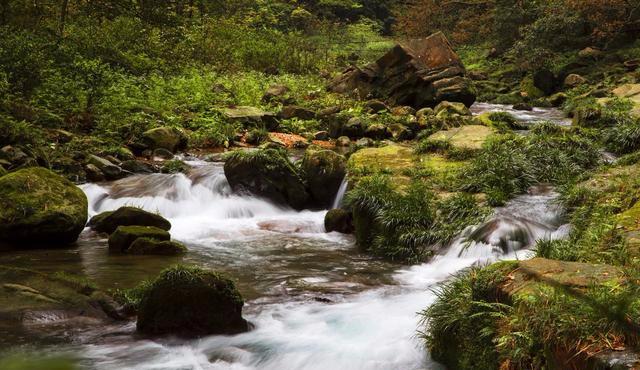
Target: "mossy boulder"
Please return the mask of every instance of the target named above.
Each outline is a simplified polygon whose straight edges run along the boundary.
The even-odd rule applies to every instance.
[[[364,133],[364,137],[370,138],[374,140],[382,140],[388,138],[390,134],[387,128],[384,124],[376,123],[377,124],[372,124],[367,127]]]
[[[249,330],[249,324],[242,316],[243,299],[232,280],[218,273],[201,269],[196,267],[176,266],[163,271],[160,275],[144,293],[138,309],[137,331],[149,335],[176,335],[186,337],[196,337],[217,334],[236,334]]]
[[[324,224],[326,232],[333,232],[335,231],[341,233],[348,234],[352,233],[354,229],[353,224],[351,213],[343,209],[333,209],[328,211],[326,215],[325,214]]]
[[[95,231],[111,234],[120,226],[152,226],[167,231],[171,229],[171,223],[163,217],[157,214],[151,213],[139,208],[133,207],[122,207],[115,211],[109,211],[101,213],[91,218],[88,225]]]
[[[84,193],[70,181],[46,169],[39,167],[33,167],[8,174],[0,178],[0,241],[19,246],[34,243],[47,243],[43,245],[63,245],[75,242],[87,221],[88,202]]]
[[[306,151],[301,164],[302,170],[305,176],[309,192],[316,205],[324,207],[329,206],[332,202],[346,174],[346,162],[345,157],[330,150],[322,150],[310,149]]]
[[[128,254],[139,255],[180,255],[187,252],[187,248],[181,243],[173,241],[161,241],[151,238],[143,237],[135,240],[126,251]]]
[[[227,159],[224,166],[225,176],[234,192],[248,192],[263,197],[280,204],[285,204],[297,209],[303,209],[308,203],[310,198],[305,186],[303,178],[300,172],[283,151],[276,149],[263,149],[252,151],[234,151]]]
[[[447,140],[453,147],[461,149],[468,149],[477,150],[481,148],[484,143],[494,132],[492,128],[482,125],[468,125],[454,128],[447,130],[439,131],[429,136],[429,140]]]
[[[8,172],[4,167],[0,165],[0,177],[1,177],[7,174]]]
[[[169,127],[159,127],[147,131],[143,133],[143,143],[151,150],[161,148],[174,152],[186,149],[188,144],[188,140],[184,133],[177,128]]]
[[[166,241],[170,240],[170,234],[165,230],[156,227],[146,226],[119,226],[110,236],[108,240],[109,252],[122,253],[127,252],[133,242],[140,238],[147,238],[159,241]]]
[[[454,115],[463,116],[471,116],[471,112],[464,103],[460,103],[443,101],[434,108],[434,112],[437,117],[442,118],[446,118]]]

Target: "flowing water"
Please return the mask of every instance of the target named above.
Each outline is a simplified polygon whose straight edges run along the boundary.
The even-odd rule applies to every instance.
[[[540,108],[534,107],[531,111],[515,110],[509,105],[486,103],[482,103],[478,102],[471,106],[470,110],[475,115],[479,115],[486,112],[506,112],[511,114],[519,121],[527,124],[545,121],[549,121],[562,126],[571,126],[571,119],[567,118],[562,110],[555,108]]]
[[[431,304],[435,298],[432,289],[455,273],[475,264],[482,264],[501,259],[530,258],[532,245],[537,239],[565,237],[568,227],[562,225],[562,210],[553,204],[557,196],[551,188],[538,187],[497,209],[486,223],[468,228],[446,249],[427,263],[411,267],[403,267],[375,259],[359,253],[351,236],[324,232],[323,221],[326,211],[295,211],[252,196],[232,194],[220,163],[188,161],[193,168],[189,175],[141,175],[106,184],[89,184],[82,186],[89,199],[90,215],[128,205],[139,206],[167,217],[172,222],[171,237],[188,245],[189,252],[184,258],[108,255],[105,239],[88,230],[83,231],[78,247],[70,250],[17,252],[0,255],[0,264],[39,266],[44,270],[82,271],[105,289],[132,287],[141,280],[155,275],[163,268],[178,261],[196,264],[225,272],[234,277],[246,301],[244,316],[256,326],[251,332],[233,336],[215,336],[188,341],[171,338],[152,340],[136,337],[134,322],[97,327],[89,326],[73,330],[40,323],[8,336],[13,343],[29,342],[29,336],[72,339],[71,345],[44,346],[57,353],[64,351],[75,354],[88,369],[112,370],[307,369],[436,369],[441,367],[431,360],[416,336],[419,320],[417,313]],[[348,185],[345,180],[334,202],[339,205]]]

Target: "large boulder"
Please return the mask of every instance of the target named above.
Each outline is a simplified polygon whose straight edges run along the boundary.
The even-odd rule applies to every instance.
[[[170,240],[170,235],[167,231],[156,227],[144,226],[119,226],[110,236],[108,240],[109,252],[121,253],[128,252],[128,250],[135,241],[140,238],[146,238],[161,241],[166,241]]]
[[[227,159],[224,166],[225,175],[232,189],[236,192],[248,192],[263,197],[280,204],[286,204],[296,209],[302,209],[307,205],[309,198],[303,179],[299,171],[291,162],[285,153],[277,149],[264,149],[253,151],[234,151]]]
[[[471,80],[465,77],[465,69],[460,58],[453,50],[443,33],[439,32],[424,39],[408,41],[398,44],[377,61],[362,68],[356,67],[351,67],[331,82],[328,89],[340,93],[357,92],[362,96],[372,95],[386,100],[393,105],[407,105],[415,108],[432,107],[443,101],[461,102],[470,107],[475,102],[476,96],[475,89]]]
[[[47,243],[45,245],[63,245],[75,242],[86,224],[87,218],[88,201],[84,193],[70,181],[44,168],[34,167],[7,174],[0,178],[0,243],[4,242],[21,246],[33,243]]]
[[[110,234],[114,232],[119,226],[153,226],[167,231],[171,229],[171,225],[170,222],[160,215],[148,212],[142,209],[134,207],[122,207],[115,211],[104,212],[92,217],[88,225],[94,230],[100,232],[104,232]]]
[[[494,134],[494,130],[492,128],[482,125],[467,125],[464,126],[453,128],[446,130],[439,131],[429,136],[428,140],[439,141],[446,141],[450,143],[452,147],[459,149],[479,150],[489,137]]]
[[[176,335],[186,337],[196,337],[217,334],[236,334],[249,330],[249,324],[242,316],[243,299],[232,280],[220,274],[195,267],[176,266],[163,271],[160,275],[143,294],[138,311],[137,330],[148,335]]]
[[[320,150],[310,149],[306,151],[302,161],[302,169],[306,177],[307,184],[310,194],[313,198],[316,205],[325,207],[331,205],[346,174],[346,161],[344,157],[331,150]]]
[[[161,148],[174,152],[186,149],[188,141],[185,135],[178,129],[171,127],[159,127],[147,131],[143,133],[143,142],[150,150]]]
[[[280,113],[280,117],[283,119],[289,119],[296,118],[302,120],[311,120],[316,118],[316,112],[310,109],[304,107],[293,105],[289,105],[283,107]]]

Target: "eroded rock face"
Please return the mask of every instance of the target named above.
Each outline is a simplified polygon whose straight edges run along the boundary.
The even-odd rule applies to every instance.
[[[189,337],[195,337],[216,334],[235,334],[249,330],[249,324],[242,316],[242,309],[244,302],[233,281],[224,276],[214,272],[192,267],[177,266],[164,271],[143,296],[138,313],[137,330],[145,334],[154,335],[163,335],[168,334]]]
[[[0,178],[0,241],[19,246],[26,244],[46,242],[48,244],[69,244],[75,242],[87,221],[87,199],[84,193],[72,183],[64,178],[44,168],[38,167],[33,167],[8,174]]]
[[[472,81],[465,77],[465,69],[458,55],[454,52],[444,34],[439,32],[419,41],[413,41],[397,45],[377,61],[362,68],[351,67],[331,82],[329,89],[335,92],[344,93],[356,92],[362,96],[372,95],[387,100],[393,105],[402,105],[416,108],[433,107],[442,101],[461,102],[470,107],[475,102],[476,96]]]

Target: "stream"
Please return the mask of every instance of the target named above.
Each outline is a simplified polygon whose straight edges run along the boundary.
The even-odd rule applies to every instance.
[[[81,185],[88,198],[90,216],[126,205],[138,206],[163,215],[172,223],[172,238],[186,244],[190,252],[184,257],[120,256],[107,254],[106,239],[86,229],[74,249],[0,253],[0,264],[35,266],[45,271],[66,270],[83,272],[104,289],[128,288],[156,275],[162,269],[177,262],[192,263],[227,273],[234,278],[246,301],[243,316],[255,325],[254,331],[233,336],[214,336],[188,341],[171,338],[152,340],[136,337],[134,322],[97,327],[72,328],[43,320],[26,325],[26,329],[9,334],[10,343],[31,343],[34,338],[67,338],[72,344],[56,345],[41,341],[50,353],[72,353],[87,369],[116,370],[305,369],[309,370],[346,369],[437,369],[442,367],[430,359],[417,336],[419,313],[436,299],[432,290],[452,275],[470,266],[505,259],[523,259],[532,256],[531,248],[536,240],[566,237],[568,226],[563,224],[563,212],[554,202],[558,195],[549,187],[536,187],[500,208],[483,224],[468,227],[450,246],[427,263],[409,267],[382,261],[358,252],[353,237],[336,233],[325,233],[323,223],[326,211],[295,211],[252,196],[231,194],[221,163],[189,160],[193,170],[188,174],[165,174],[137,175],[111,183]],[[556,112],[548,110],[540,119],[556,120]],[[484,104],[473,113],[501,108]]]

